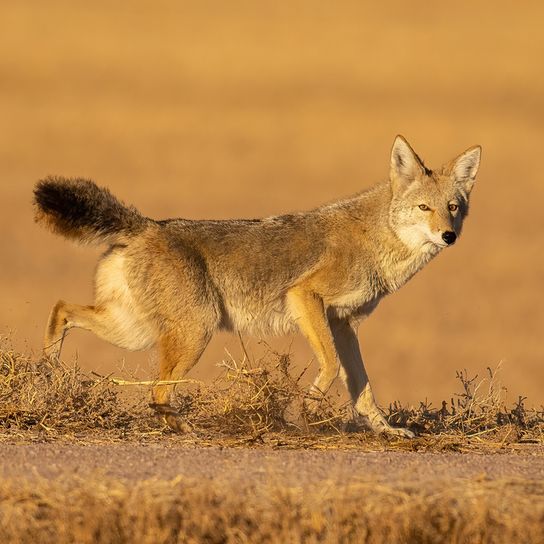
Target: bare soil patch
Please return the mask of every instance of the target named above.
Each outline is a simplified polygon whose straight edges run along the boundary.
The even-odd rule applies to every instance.
[[[383,451],[352,451],[282,450],[278,448],[232,448],[191,446],[166,440],[147,444],[131,441],[123,443],[94,442],[85,444],[64,442],[17,444],[0,444],[1,474],[3,478],[47,479],[52,480],[61,477],[88,477],[97,474],[129,483],[150,479],[170,480],[179,477],[205,481],[218,479],[236,489],[249,486],[274,484],[285,487],[309,488],[315,485],[340,486],[353,485],[370,481],[391,484],[402,481],[420,484],[445,479],[473,479],[488,480],[515,479],[538,480],[544,478],[544,447],[531,447],[522,452],[484,455],[471,453],[430,453]]]

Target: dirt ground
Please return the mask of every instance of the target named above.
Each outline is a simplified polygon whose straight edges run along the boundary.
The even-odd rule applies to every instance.
[[[167,443],[132,443],[67,444],[63,443],[13,444],[0,444],[1,478],[36,478],[57,479],[69,477],[81,478],[97,475],[133,483],[148,479],[170,480],[178,477],[206,481],[217,480],[235,490],[247,486],[269,486],[288,487],[343,486],[372,481],[382,483],[409,482],[420,485],[439,480],[464,479],[469,480],[477,478],[489,480],[520,479],[541,481],[544,477],[544,449],[540,447],[528,447],[525,452],[486,455],[466,453],[420,453],[387,451],[365,452],[343,451],[284,451],[262,448],[255,449],[239,448],[190,447]]]
[[[92,377],[58,361],[40,358],[30,359],[9,349],[0,350],[0,532],[4,542],[87,543],[286,542],[385,542],[540,543],[544,518],[544,462],[542,413],[520,405],[507,410],[491,376],[487,385],[463,381],[465,391],[456,404],[433,411],[423,406],[416,412],[393,406],[388,416],[392,424],[407,425],[419,435],[412,440],[374,435],[365,429],[364,422],[353,420],[342,407],[324,406],[320,416],[304,413],[304,393],[289,375],[288,362],[266,368],[231,367],[213,386],[200,385],[176,400],[187,432],[175,433],[153,413],[140,395],[122,391],[106,377]]]

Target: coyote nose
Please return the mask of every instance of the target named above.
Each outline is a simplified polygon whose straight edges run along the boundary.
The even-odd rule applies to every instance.
[[[455,241],[457,236],[456,236],[455,232],[451,231],[447,231],[442,234],[442,239],[449,245],[453,244]]]

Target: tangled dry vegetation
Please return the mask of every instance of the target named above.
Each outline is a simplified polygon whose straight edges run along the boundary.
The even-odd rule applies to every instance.
[[[0,532],[3,542],[83,543],[280,542],[393,542],[420,543],[541,542],[544,513],[544,487],[541,480],[520,479],[452,478],[382,482],[378,480],[346,482],[341,486],[309,481],[305,487],[280,485],[279,478],[270,473],[264,484],[250,478],[233,487],[226,474],[220,472],[212,479],[185,477],[128,481],[99,473],[63,474],[53,480],[22,473],[0,481]],[[0,439],[23,446],[29,441],[78,440],[103,449],[108,441],[175,441],[180,445],[252,447],[323,448],[369,450],[380,448],[429,451],[508,450],[526,447],[523,442],[544,442],[544,411],[526,408],[523,398],[508,406],[495,372],[480,380],[458,373],[462,391],[437,409],[423,403],[415,409],[394,404],[386,411],[392,424],[406,425],[420,433],[416,440],[394,440],[367,434],[346,405],[323,402],[320,414],[310,416],[305,410],[301,375],[293,374],[288,356],[271,353],[267,361],[223,361],[223,375],[213,384],[186,383],[177,398],[178,407],[191,430],[184,435],[175,435],[157,419],[147,405],[149,384],[127,387],[128,380],[120,381],[108,376],[89,376],[73,365],[24,356],[5,347],[0,350]]]
[[[301,384],[303,374],[293,375],[289,355],[270,352],[266,360],[253,363],[246,358],[240,363],[233,358],[222,362],[223,374],[213,384],[187,383],[177,393],[177,407],[191,430],[179,440],[203,444],[223,442],[232,445],[260,445],[292,447],[335,447],[364,448],[380,442],[390,448],[424,450],[456,450],[510,447],[525,443],[542,443],[544,439],[544,409],[527,408],[523,396],[512,404],[506,404],[505,389],[499,383],[496,371],[481,379],[469,377],[466,371],[457,373],[462,390],[437,409],[423,402],[417,407],[407,407],[395,402],[385,411],[392,425],[406,426],[416,431],[418,437],[415,441],[389,440],[365,432],[364,422],[356,419],[348,405],[323,400],[318,414],[308,414],[304,407],[305,389]],[[173,435],[148,407],[149,384],[129,387],[134,381],[120,381],[108,376],[88,376],[75,364],[69,365],[41,358],[32,358],[10,350],[4,345],[0,351],[0,424],[3,440],[97,436],[107,439],[139,438],[146,439],[164,438]]]

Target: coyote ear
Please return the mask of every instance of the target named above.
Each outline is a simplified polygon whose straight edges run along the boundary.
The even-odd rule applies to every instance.
[[[422,162],[403,136],[397,135],[394,142],[391,153],[390,170],[390,178],[394,189],[401,188],[406,186],[420,176],[425,174],[426,170]]]
[[[481,152],[481,146],[473,146],[446,165],[445,169],[445,173],[451,176],[455,182],[462,187],[469,193],[473,187],[476,175],[480,164]]]

